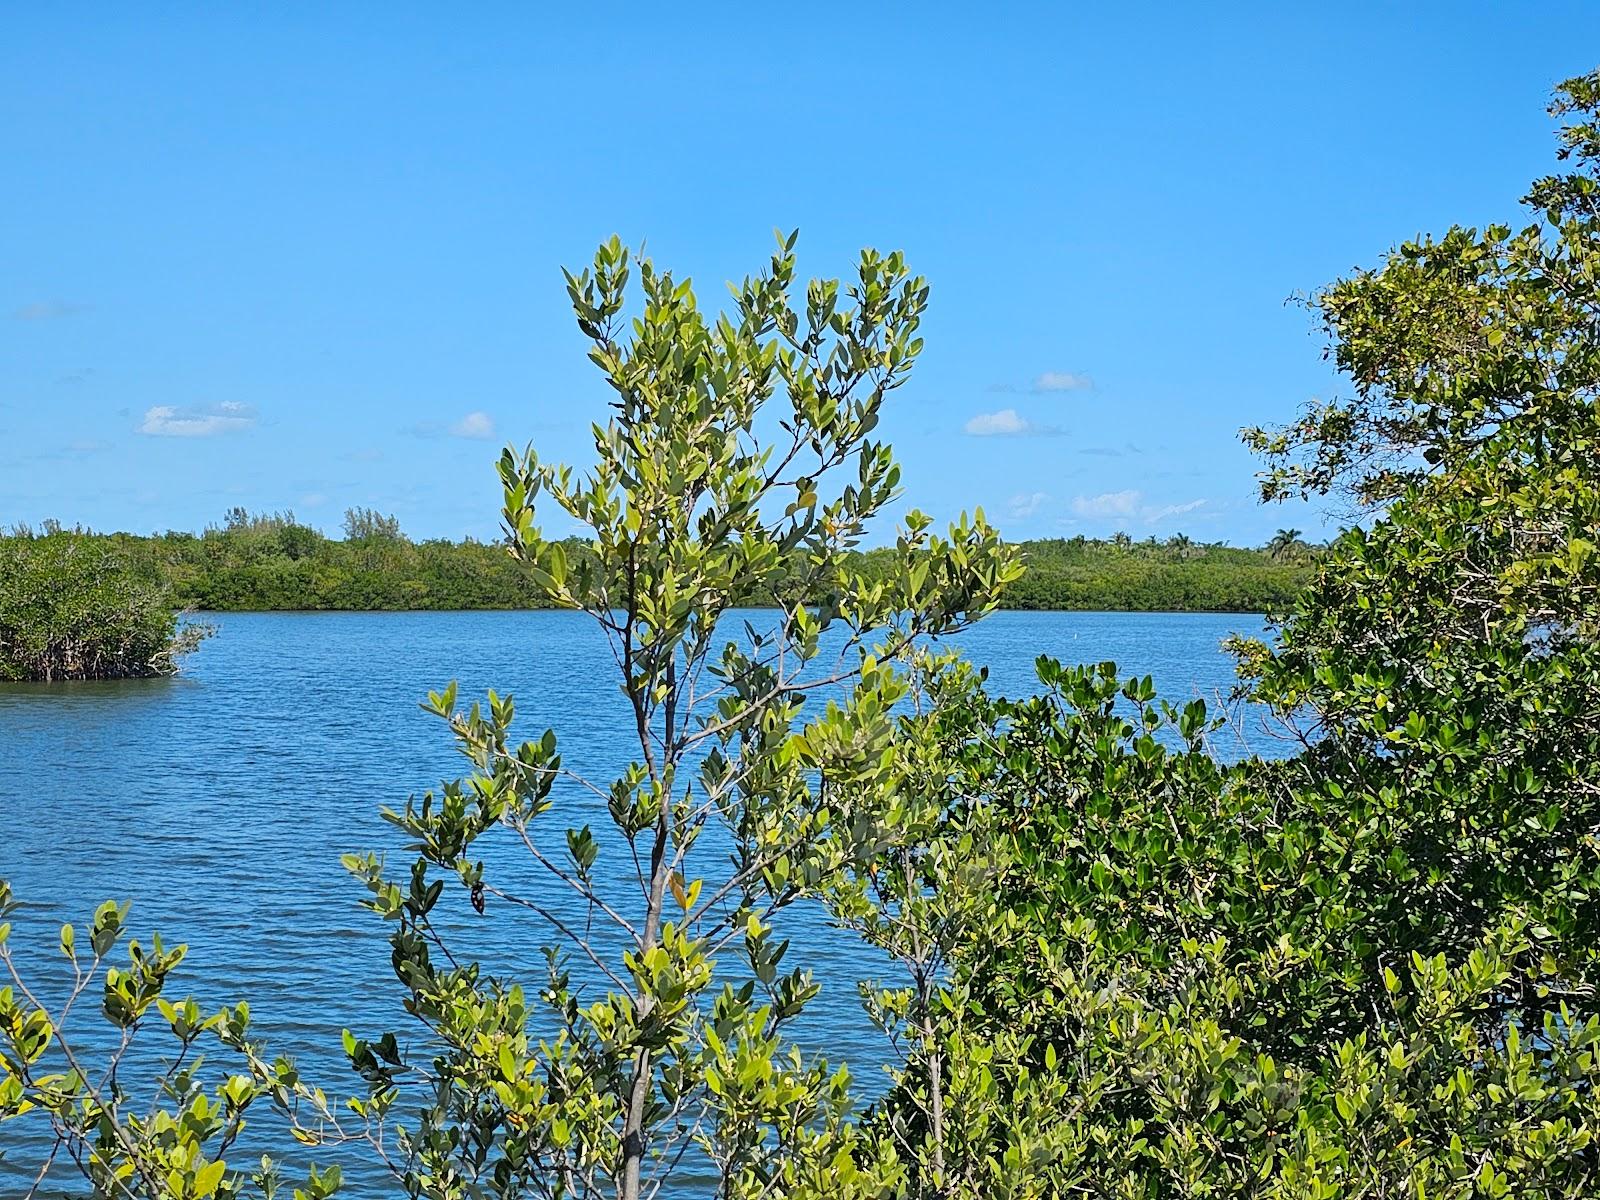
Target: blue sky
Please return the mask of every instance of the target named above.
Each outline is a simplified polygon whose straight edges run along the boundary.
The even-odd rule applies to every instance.
[[[1287,419],[1304,401],[1337,389],[1307,312],[1287,303],[1424,230],[1510,218],[1527,182],[1550,168],[1552,141],[1543,109],[1551,84],[1596,65],[1600,4],[1552,2],[1524,9],[1505,4],[587,6],[477,5],[7,6],[0,64],[0,523],[47,518],[136,531],[204,527],[231,506],[281,508],[333,531],[351,504],[393,511],[413,536],[493,535],[498,498],[491,464],[501,443],[533,440],[544,458],[588,462],[588,426],[607,398],[567,311],[560,274],[613,232],[694,281],[707,306],[768,256],[774,226],[799,228],[802,272],[846,273],[861,245],[901,249],[934,286],[923,361],[882,422],[905,463],[906,500],[942,519],[979,504],[1013,537],[1176,533],[1254,545],[1285,523],[1328,534],[1317,511],[1256,505],[1238,426]]]

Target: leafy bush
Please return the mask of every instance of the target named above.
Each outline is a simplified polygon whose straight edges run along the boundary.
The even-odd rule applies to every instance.
[[[964,823],[995,866],[993,904],[972,921],[932,1011],[946,1014],[880,1116],[919,1166],[913,1194],[1330,1197],[1355,1195],[1588,1197],[1600,1179],[1600,561],[1593,538],[1600,521],[1600,205],[1600,75],[1566,83],[1556,103],[1572,173],[1539,181],[1528,196],[1543,225],[1463,231],[1401,247],[1381,268],[1333,285],[1317,301],[1354,397],[1316,409],[1285,430],[1248,435],[1269,457],[1265,496],[1338,490],[1379,509],[1335,543],[1270,644],[1238,645],[1249,692],[1276,715],[1293,757],[1223,765],[1206,746],[1212,720],[1198,700],[1176,711],[1157,702],[1148,680],[1119,680],[1114,667],[1040,666],[1046,694],[1020,703],[993,703],[969,733],[982,697],[969,694],[952,728],[964,785],[946,823]],[[1056,1098],[1043,1108],[1010,1102],[996,1080],[1022,1080]],[[931,894],[960,897],[959,877],[931,878]],[[941,1086],[942,1131],[924,1097]]]
[[[168,674],[176,670],[178,657],[194,648],[209,630],[191,623],[181,626],[162,586],[130,569],[100,539],[73,533],[55,533],[42,537],[14,537],[0,541],[0,679],[33,680],[101,679]]]

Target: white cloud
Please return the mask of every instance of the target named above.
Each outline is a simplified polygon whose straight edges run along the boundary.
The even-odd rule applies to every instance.
[[[1074,498],[1071,505],[1073,513],[1081,517],[1097,518],[1131,516],[1139,512],[1142,495],[1141,491],[1130,489],[1116,492],[1105,493],[1092,497],[1079,496]]]
[[[1027,432],[1031,426],[1015,410],[1007,408],[996,412],[979,414],[970,419],[965,426],[965,433],[976,436],[995,436],[1018,435]]]
[[[1012,518],[1021,519],[1027,518],[1036,514],[1040,508],[1049,498],[1048,494],[1041,492],[1019,493],[1011,498],[1008,505],[1008,513]]]
[[[232,401],[208,406],[182,408],[164,405],[154,406],[146,410],[137,432],[150,436],[207,437],[250,428],[256,421],[255,410],[249,405]]]
[[[495,424],[493,418],[483,411],[473,411],[466,415],[449,428],[451,435],[456,437],[483,440],[492,439],[495,435]]]
[[[1210,502],[1205,499],[1198,499],[1179,504],[1159,505],[1147,504],[1141,491],[1134,488],[1092,496],[1077,496],[1071,503],[1071,510],[1078,518],[1136,518],[1148,525],[1153,525],[1171,518],[1199,511]]]
[[[1071,372],[1046,371],[1034,379],[1033,388],[1034,392],[1054,392],[1092,389],[1094,385],[1092,377],[1086,374]]]
[[[452,423],[435,420],[423,420],[400,431],[405,434],[421,438],[432,439],[451,437],[475,440],[486,440],[496,437],[496,428],[494,420],[489,414],[475,409]]]
[[[1153,524],[1172,517],[1196,511],[1201,508],[1208,502],[1204,499],[1198,499],[1184,503],[1165,506],[1158,509],[1149,510],[1143,515],[1147,523]]]
[[[964,427],[966,433],[973,436],[1020,436],[1025,435],[1048,436],[1060,432],[1055,427],[1038,425],[1019,415],[1015,409],[1009,408],[990,413],[981,413],[968,420]]]

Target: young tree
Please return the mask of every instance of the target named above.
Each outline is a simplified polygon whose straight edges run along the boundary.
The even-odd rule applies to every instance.
[[[896,492],[900,472],[887,446],[873,438],[886,396],[904,383],[923,345],[917,333],[929,291],[898,254],[863,253],[853,283],[814,279],[794,304],[794,235],[781,240],[767,272],[735,287],[735,311],[708,320],[689,286],[611,241],[567,287],[591,356],[616,395],[609,421],[595,427],[596,464],[584,475],[507,450],[500,463],[509,546],[554,603],[588,613],[608,639],[631,723],[636,758],[611,781],[580,780],[563,762],[554,732],[517,745],[510,697],[458,709],[453,686],[428,703],[448,723],[475,772],[393,815],[418,852],[407,879],[393,880],[374,856],[349,860],[374,893],[373,908],[395,921],[394,960],[411,1008],[439,1040],[433,1062],[398,1061],[394,1039],[351,1046],[383,1106],[407,1070],[428,1077],[434,1102],[402,1139],[405,1186],[425,1195],[655,1195],[695,1145],[712,1162],[724,1197],[886,1186],[896,1172],[891,1151],[864,1146],[848,1121],[848,1078],[790,1047],[785,1030],[819,988],[805,969],[779,970],[787,944],[774,934],[773,915],[876,850],[885,814],[868,801],[890,767],[893,709],[906,691],[898,664],[925,638],[953,631],[986,612],[1020,567],[980,514],[937,538],[919,513],[907,516],[889,570],[863,577],[851,552]],[[541,997],[560,1032],[537,1041],[524,991],[451,956],[429,917],[450,878],[462,898],[501,921],[524,913],[545,922],[556,942]],[[581,899],[589,918],[580,928],[485,865],[479,841],[493,833],[516,840],[553,883]],[[545,500],[589,530],[589,552],[577,561],[540,534],[535,512]],[[730,608],[781,583],[788,596],[765,629],[732,627]],[[580,811],[583,792],[602,800],[614,831],[606,837],[551,810]],[[607,990],[587,1004],[566,968],[568,954]],[[624,316],[635,268],[643,305]],[[609,924],[620,954],[590,927]]]

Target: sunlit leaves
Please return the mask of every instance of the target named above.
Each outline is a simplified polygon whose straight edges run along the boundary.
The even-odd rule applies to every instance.
[[[610,240],[566,283],[579,328],[614,396],[608,420],[593,427],[594,461],[585,472],[543,462],[533,448],[507,449],[498,463],[507,546],[549,603],[590,613],[608,640],[637,746],[608,782],[578,776],[557,753],[555,733],[519,743],[512,699],[494,694],[461,710],[454,686],[430,694],[424,708],[447,723],[473,773],[387,813],[416,857],[408,884],[373,856],[346,858],[378,914],[393,922],[394,971],[442,1045],[431,1063],[404,1062],[436,1082],[438,1099],[405,1134],[407,1185],[445,1199],[473,1195],[467,1180],[492,1177],[498,1193],[638,1196],[646,1168],[667,1171],[697,1142],[733,1197],[834,1177],[877,1195],[898,1175],[890,1150],[862,1142],[849,1122],[848,1076],[792,1052],[785,1030],[819,991],[768,918],[877,854],[884,842],[881,806],[861,801],[893,776],[894,709],[907,695],[902,668],[922,638],[955,630],[990,610],[1021,566],[980,512],[937,536],[913,513],[892,550],[866,571],[857,547],[900,484],[890,448],[872,439],[886,395],[904,383],[924,344],[918,333],[929,291],[900,255],[863,251],[852,281],[813,280],[795,305],[795,234],[780,237],[766,271],[731,286],[733,309],[705,315],[690,285]],[[444,873],[454,875],[484,917],[533,916],[550,930],[549,980],[539,997],[559,1033],[535,1042],[519,992],[449,953],[432,919]],[[582,918],[491,868],[485,840],[510,835]],[[571,788],[603,802],[611,828],[561,819]],[[346,1048],[362,1075],[386,1088],[394,1065],[356,1038]],[[734,607],[773,597],[781,607],[734,638],[725,619]],[[550,512],[585,532],[558,544],[540,531]],[[695,853],[705,831],[717,826],[732,862]],[[580,1000],[566,956],[607,985]]]
[[[346,1140],[320,1091],[302,1082],[290,1060],[266,1061],[261,1045],[248,1040],[249,1014],[245,1004],[206,1013],[192,997],[174,1001],[165,994],[168,977],[184,958],[184,946],[167,948],[157,934],[147,945],[122,939],[129,906],[107,901],[93,914],[87,947],[68,924],[59,938],[72,972],[70,993],[55,1011],[42,1007],[1,941],[0,962],[13,984],[0,989],[0,1123],[25,1118],[43,1123],[84,1176],[93,1196],[110,1200],[207,1200],[211,1197],[273,1197],[280,1175],[269,1159],[249,1175],[226,1160],[252,1110],[263,1098],[281,1113],[294,1136],[309,1143]],[[108,1062],[86,1058],[89,1041],[68,1033],[65,1020],[80,997],[98,984],[102,1016],[118,1033]],[[167,1038],[163,1069],[141,1097],[129,1083],[138,1071],[122,1063],[136,1040]],[[338,1168],[312,1169],[296,1197],[327,1200],[342,1182]],[[235,1074],[205,1073],[204,1050],[212,1042],[234,1055],[242,1069]],[[0,916],[16,909],[8,886],[0,880]],[[121,944],[127,958],[124,966],[105,961]]]
[[[1148,680],[1117,681],[1114,669],[1039,665],[1048,696],[996,707],[990,762],[977,773],[994,805],[1001,899],[981,936],[964,945],[951,992],[978,998],[985,1062],[1038,1070],[1008,1047],[1018,1032],[1046,1038],[1069,1082],[1058,1112],[1073,1114],[1037,1172],[1061,1195],[1086,1181],[1101,1194],[1338,1197],[1392,1189],[1425,1197],[1584,1196],[1594,1191],[1600,931],[1600,777],[1600,585],[1590,544],[1600,513],[1594,156],[1595,77],[1568,82],[1558,100],[1575,171],[1534,185],[1546,228],[1463,230],[1402,247],[1378,269],[1335,284],[1317,299],[1354,397],[1318,407],[1289,430],[1250,435],[1269,460],[1266,496],[1343,487],[1383,509],[1336,541],[1270,644],[1237,646],[1251,695],[1271,707],[1290,752],[1280,761],[1219,762],[1205,744],[1213,724],[1204,705],[1162,706]],[[985,1143],[1000,1162],[1027,1162],[1012,1141],[1017,1114],[956,1090],[958,1046],[944,1044],[954,1117],[990,1113]],[[924,1112],[932,1080],[926,1064],[905,1083],[894,1114]],[[883,992],[878,1009],[891,1023],[916,1012],[915,989]]]

